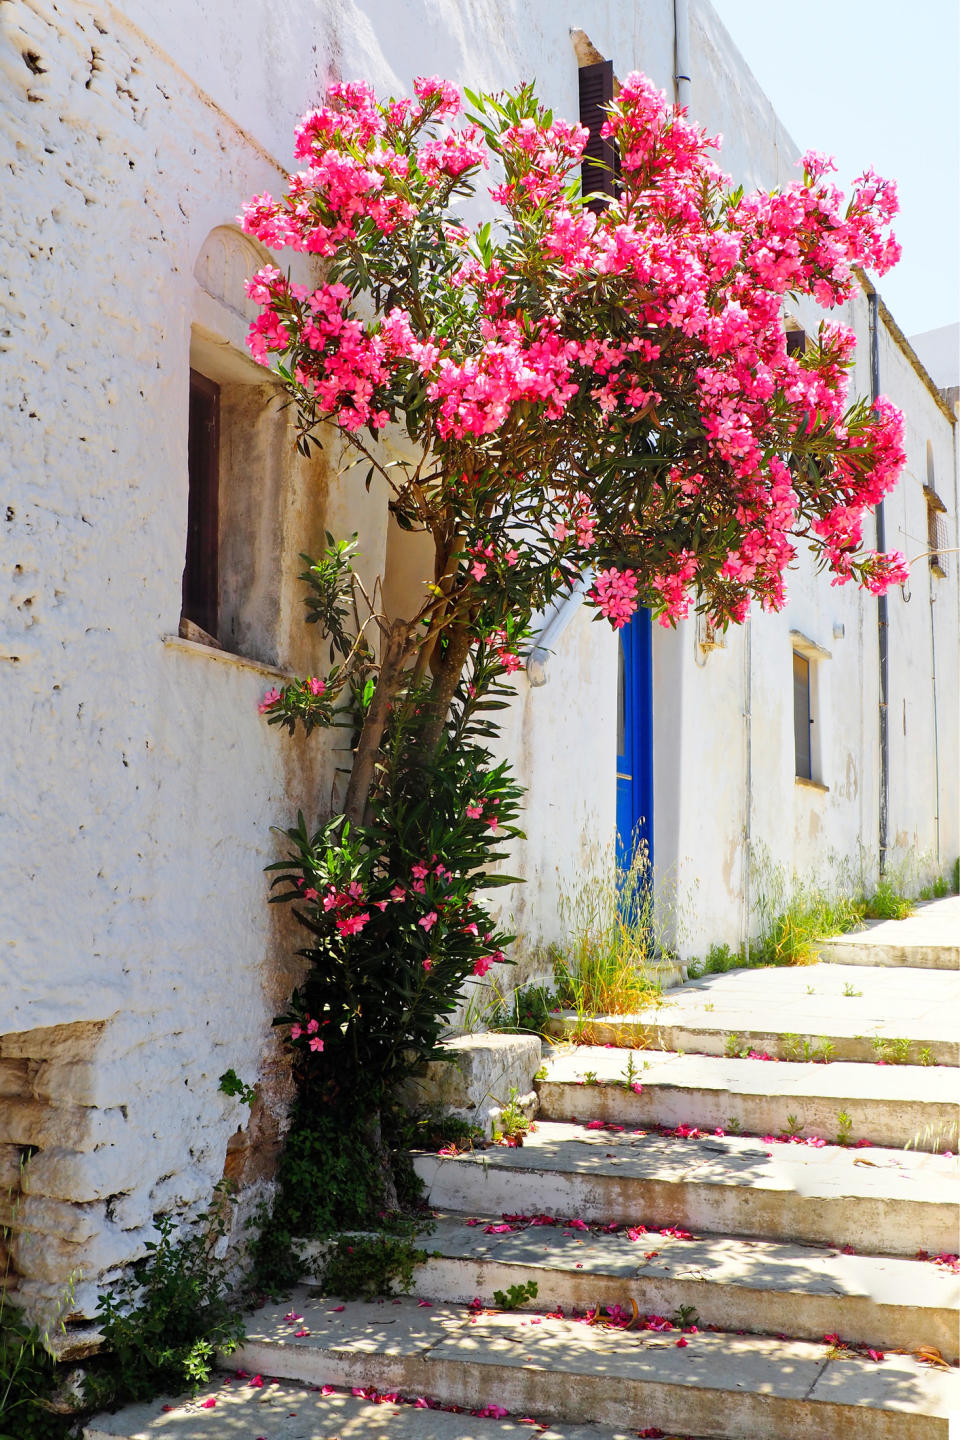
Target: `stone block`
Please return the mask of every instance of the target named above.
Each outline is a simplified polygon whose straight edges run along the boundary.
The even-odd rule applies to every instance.
[[[0,1036],[0,1058],[56,1059],[61,1060],[86,1059],[99,1040],[105,1026],[106,1021],[81,1021],[70,1024],[58,1025],[11,1033]]]
[[[93,1149],[96,1145],[123,1138],[126,1124],[122,1110],[101,1111],[81,1106],[54,1106],[43,1100],[14,1098],[5,1101],[0,1108],[0,1144],[34,1145],[41,1148],[58,1147],[75,1150]]]
[[[25,1194],[79,1202],[90,1202],[129,1191],[143,1179],[144,1157],[141,1147],[131,1146],[105,1145],[93,1150],[81,1152],[58,1147],[39,1151],[24,1169],[22,1189]]]
[[[36,1195],[24,1195],[20,1198],[16,1219],[16,1230],[21,1233],[54,1236],[78,1244],[92,1238],[103,1224],[104,1210],[102,1205],[80,1205]]]
[[[31,1091],[28,1069],[29,1062],[22,1059],[0,1059],[0,1098],[5,1099],[14,1096],[29,1098]]]
[[[541,1065],[542,1049],[539,1036],[485,1033],[452,1038],[443,1042],[445,1059],[428,1062],[420,1074],[406,1081],[399,1091],[401,1102],[413,1111],[435,1108],[476,1125],[489,1134],[513,1091],[527,1109],[532,1105],[533,1077]]]

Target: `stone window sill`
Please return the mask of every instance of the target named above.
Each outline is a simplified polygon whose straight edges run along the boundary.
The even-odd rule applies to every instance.
[[[272,680],[278,679],[285,682],[295,678],[293,672],[197,641],[186,639],[178,635],[167,634],[161,638],[164,648],[198,656],[202,656],[219,664],[228,666],[259,675]]]
[[[829,793],[829,787],[819,782],[803,777],[795,776],[795,785],[824,794]]]

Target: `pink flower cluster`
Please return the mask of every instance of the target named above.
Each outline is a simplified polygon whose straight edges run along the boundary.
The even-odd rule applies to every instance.
[[[365,907],[366,903],[363,888],[359,881],[353,881],[340,891],[334,886],[328,887],[321,900],[322,909],[326,912],[334,915],[337,931],[343,936],[349,936],[360,933],[370,919],[369,912]],[[303,898],[314,898],[315,894],[306,891]]]
[[[303,1023],[297,1022],[293,1023],[290,1028],[290,1038],[294,1041],[305,1039],[309,1050],[316,1053],[322,1052],[324,1048],[324,1041],[319,1037],[320,1021],[305,1015]],[[296,1319],[303,1319],[299,1315]]]
[[[636,573],[630,569],[619,571],[612,568],[598,572],[590,594],[591,599],[615,629],[619,629],[628,623],[638,606]]]
[[[307,290],[266,265],[250,283],[249,294],[262,308],[250,331],[250,350],[263,364],[281,355],[312,414],[329,417],[350,435],[403,416],[406,395],[417,393],[437,451],[451,454],[450,487],[472,484],[462,456],[521,424],[629,441],[642,422],[660,437],[642,459],[655,468],[641,507],[622,511],[610,551],[598,553],[598,515],[580,477],[565,496],[551,536],[562,547],[571,539],[600,568],[591,599],[618,629],[642,601],[668,623],[686,615],[697,586],[705,587],[718,618],[743,619],[753,596],[774,610],[785,602],[783,573],[795,558],[794,533],[811,537],[840,583],[854,577],[878,593],[907,576],[900,554],[861,558],[861,516],[888,492],[904,462],[902,419],[885,399],[871,413],[847,406],[855,336],[847,326],[826,322],[803,353],[787,353],[784,297],[805,295],[829,310],[851,298],[860,265],[884,274],[900,253],[887,228],[897,209],[896,188],[869,171],[856,180],[848,202],[830,181],[831,161],[812,152],[803,157],[801,178],[772,193],[732,193],[715,160],[718,143],[671,105],[645,76],[628,74],[603,130],[618,145],[621,191],[594,213],[573,196],[587,132],[545,113],[504,120],[490,142],[478,128],[442,129],[460,111],[460,95],[439,76],[415,81],[416,100],[379,102],[366,84],[340,84],[298,126],[295,152],[304,165],[281,200],[259,195],[244,210],[242,226],[267,246],[384,265],[405,274],[408,241],[450,246],[423,305],[395,305],[372,318],[341,283]],[[485,163],[489,147],[498,154],[504,179],[490,190],[513,228],[507,242],[427,219],[458,187],[467,190]],[[464,568],[471,581],[490,582],[516,562],[478,543]],[[697,533],[694,547],[648,543],[677,525]],[[598,334],[594,320],[610,313],[630,318],[626,328]],[[663,423],[682,394],[683,426]],[[813,479],[802,461],[810,446],[817,452]],[[521,662],[505,650],[508,671]]]

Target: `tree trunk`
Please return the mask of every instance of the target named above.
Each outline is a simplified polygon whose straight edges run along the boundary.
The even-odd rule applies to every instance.
[[[380,1109],[378,1109],[369,1114],[363,1128],[372,1153],[376,1156],[381,1168],[383,1180],[383,1208],[387,1211],[397,1211],[400,1207],[391,1155],[383,1139]]]
[[[461,624],[452,628],[449,634],[449,641],[441,667],[435,678],[429,701],[429,710],[422,736],[422,746],[425,753],[432,753],[436,748],[443,734],[451,702],[460,680],[470,650],[471,632],[468,624]]]
[[[371,704],[364,721],[356,749],[344,806],[345,817],[352,824],[363,823],[391,702],[399,690],[402,679],[404,662],[407,658],[409,634],[407,622],[398,619],[392,626],[383,642],[380,670]]]

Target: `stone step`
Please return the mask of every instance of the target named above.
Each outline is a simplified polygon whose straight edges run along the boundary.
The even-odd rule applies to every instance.
[[[836,1063],[817,1065],[572,1045],[553,1052],[546,1064],[546,1077],[538,1082],[541,1118],[560,1121],[598,1119],[628,1125],[687,1125],[760,1135],[785,1133],[835,1140],[845,1131],[848,1140],[868,1139],[875,1145],[938,1151],[958,1151],[958,1077],[953,1068]],[[630,1081],[643,1087],[640,1094],[630,1088]]]
[[[775,1144],[732,1136],[680,1139],[543,1121],[517,1149],[498,1146],[450,1157],[420,1152],[413,1161],[435,1208],[469,1213],[545,1213],[594,1221],[681,1227],[692,1231],[801,1242],[882,1254],[913,1256],[920,1248],[930,1253],[954,1251],[960,1219],[960,1175],[955,1157],[874,1148],[866,1151]]]
[[[851,1440],[948,1440],[947,1414],[960,1408],[960,1374],[926,1368],[913,1357],[889,1354],[877,1363],[855,1352],[835,1352],[830,1345],[725,1334],[630,1331],[552,1317],[483,1312],[410,1300],[337,1304],[301,1290],[291,1300],[265,1306],[248,1320],[248,1338],[234,1359],[245,1370],[318,1385],[371,1386],[408,1395],[427,1395],[472,1409],[494,1402],[518,1417],[627,1428],[633,1431],[651,1427],[719,1440]],[[284,1313],[303,1317],[289,1322]]]
[[[864,929],[820,942],[816,947],[823,961],[848,965],[883,967],[901,967],[957,971],[960,967],[960,897],[948,897],[941,900],[918,905],[913,915],[903,920],[886,920],[867,922]]]
[[[955,1017],[960,1013],[960,974],[945,971],[865,968],[830,964],[795,967],[744,969],[702,977],[668,993],[661,1004],[631,1016],[586,1017],[567,1012],[554,1015],[550,1030],[557,1036],[619,1046],[725,1055],[730,1047],[768,1053],[782,1060],[888,1061],[960,1066],[960,1044]]]
[[[818,1340],[833,1332],[854,1343],[910,1350],[930,1345],[952,1363],[959,1359],[960,1276],[938,1266],[914,1260],[848,1254],[808,1246],[711,1236],[688,1240],[655,1231],[610,1233],[493,1217],[439,1216],[435,1230],[418,1241],[431,1257],[415,1271],[417,1294],[446,1302],[468,1304],[476,1297],[492,1306],[494,1293],[533,1280],[538,1292],[524,1303],[524,1310],[573,1310],[636,1304],[641,1314],[672,1316],[683,1306],[695,1309],[701,1326],[771,1335],[788,1332],[796,1339]],[[307,1264],[321,1247],[315,1241],[300,1244]]]
[[[221,1373],[196,1398],[164,1397],[146,1404],[131,1405],[116,1413],[97,1416],[82,1432],[86,1440],[254,1440],[383,1440],[386,1434],[390,1440],[531,1440],[531,1425],[520,1417],[476,1417],[404,1402],[421,1398],[413,1395],[397,1402],[356,1397],[343,1388],[324,1395],[319,1387],[266,1379],[262,1387],[253,1388]],[[637,1430],[590,1425],[550,1424],[534,1432],[538,1440],[636,1440]],[[212,1398],[216,1406],[203,1406]]]

